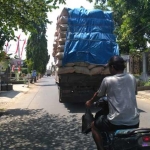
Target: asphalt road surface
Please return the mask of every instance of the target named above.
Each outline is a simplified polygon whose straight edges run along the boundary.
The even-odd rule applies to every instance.
[[[81,133],[81,118],[84,112],[85,112],[85,108],[84,104],[67,104],[59,103],[57,85],[55,84],[54,77],[44,77],[38,81],[29,91],[18,99],[10,106],[8,110],[8,114],[1,117],[0,120],[0,150],[26,150],[24,149],[31,150],[96,150],[96,147],[93,141],[91,133],[85,135]],[[150,127],[150,112],[149,105],[150,107],[150,102],[146,100],[138,100],[138,104],[141,114],[141,118],[140,127]],[[98,110],[96,108],[92,108],[92,112],[94,113]]]

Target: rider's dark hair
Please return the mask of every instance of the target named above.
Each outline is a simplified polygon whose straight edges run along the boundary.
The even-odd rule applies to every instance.
[[[114,56],[110,58],[108,65],[109,67],[113,67],[116,71],[122,71],[126,68],[124,59],[120,56]]]

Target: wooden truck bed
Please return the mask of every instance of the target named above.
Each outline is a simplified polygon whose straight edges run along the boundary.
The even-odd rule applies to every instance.
[[[106,77],[106,75],[95,75],[91,76],[83,74],[73,73],[69,74],[64,74],[58,75],[56,82],[58,86],[59,97],[59,101],[63,103],[68,102],[74,102],[78,103],[81,102],[85,102],[90,99],[93,95],[98,89],[104,77]]]

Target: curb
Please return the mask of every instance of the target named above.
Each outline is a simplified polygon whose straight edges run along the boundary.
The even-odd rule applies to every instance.
[[[137,87],[137,90],[140,91],[150,90],[150,86],[140,86],[142,87]]]
[[[13,90],[7,91],[2,91],[4,92],[4,96],[3,94],[0,100],[0,106],[1,104],[0,108],[4,108],[7,104],[8,106],[10,102],[11,103],[18,99],[25,94],[29,92],[28,91],[31,89],[25,86],[23,88],[21,84],[21,87],[17,86],[19,87],[13,88]],[[20,92],[13,97],[9,96],[12,95],[13,95],[14,92],[18,92],[16,91]]]

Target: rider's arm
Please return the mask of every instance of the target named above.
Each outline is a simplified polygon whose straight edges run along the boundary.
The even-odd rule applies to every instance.
[[[97,96],[100,97],[106,96],[107,88],[108,87],[107,83],[107,79],[105,78],[104,78],[97,92]]]
[[[89,105],[93,104],[97,99],[96,97],[101,97],[106,96],[106,91],[107,85],[105,80],[104,78],[99,89],[98,90],[89,101],[88,103],[91,103]],[[87,105],[88,105],[88,104],[87,103]]]
[[[94,103],[98,94],[98,92],[94,93],[93,97],[89,100],[93,103]]]

